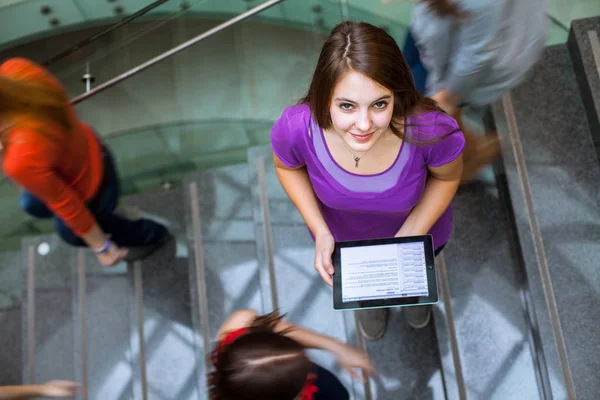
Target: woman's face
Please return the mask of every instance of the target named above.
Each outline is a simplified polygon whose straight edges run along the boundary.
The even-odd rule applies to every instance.
[[[393,92],[381,86],[370,78],[355,71],[347,71],[339,80],[334,89],[330,110],[330,114],[333,125],[333,130],[341,136],[351,150],[358,152],[365,152],[369,150],[381,135],[388,133],[393,112]]]

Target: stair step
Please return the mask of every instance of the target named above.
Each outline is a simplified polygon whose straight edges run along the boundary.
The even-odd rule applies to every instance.
[[[252,208],[248,178],[248,169],[246,165],[237,165],[192,173],[184,180],[187,232],[193,279],[198,281],[192,287],[193,296],[192,311],[197,318],[195,322],[196,334],[202,338],[200,352],[201,357],[207,358],[213,346],[219,327],[232,312],[242,309],[252,309],[258,312],[266,311],[260,277],[260,270],[257,257],[253,226]],[[200,380],[204,397],[206,394],[207,383],[205,377],[208,367],[203,365]]]
[[[523,279],[509,217],[502,199],[498,197],[497,190],[483,183],[477,183],[460,188],[453,202],[454,229],[451,239],[443,252],[452,300],[453,318],[467,399],[538,398],[539,392],[529,339],[532,334],[522,298]],[[452,355],[448,350],[448,339],[444,329],[438,329],[438,338],[443,349],[442,358],[444,366],[452,363]],[[446,376],[453,376],[456,372],[451,370],[445,369]],[[442,328],[442,322],[436,319],[436,327]],[[459,397],[453,394],[450,399]]]
[[[5,385],[16,385],[22,383],[22,359],[23,353],[22,324],[23,320],[21,307],[22,303],[22,253],[19,251],[6,251],[0,253],[0,342],[2,345],[0,348],[0,386]]]
[[[377,367],[380,376],[374,380],[373,390],[373,400],[392,400],[408,398],[422,399],[421,398],[440,400],[446,399],[440,364],[440,359],[434,322],[419,330],[412,329],[407,323],[401,309],[390,309],[390,316],[387,330],[383,338],[373,342],[367,341],[366,345],[368,353]]]
[[[23,318],[24,358],[23,379],[26,384],[40,383],[54,379],[74,380],[80,366],[76,364],[74,355],[78,350],[75,344],[74,292],[75,287],[73,266],[75,262],[76,250],[60,241],[54,234],[23,239],[23,259],[24,277],[23,285],[26,294],[23,299]]]
[[[166,192],[143,194],[127,197],[124,202],[128,209],[137,208],[142,211],[139,215],[153,218],[165,224],[175,239],[144,260],[129,264],[129,278],[133,285],[133,297],[130,301],[131,317],[130,321],[133,339],[131,351],[136,361],[136,369],[133,380],[140,383],[133,386],[137,398],[153,398],[198,399],[201,392],[198,384],[203,372],[202,367],[204,360],[197,357],[196,347],[200,340],[194,326],[192,314],[193,307],[191,297],[190,260],[187,245],[185,211],[183,190],[179,189]],[[138,341],[139,336],[144,338],[143,343]]]
[[[600,17],[595,17],[572,21],[571,28],[567,45],[572,59],[576,77],[583,100],[584,107],[587,115],[598,158],[600,158]]]
[[[569,52],[565,44],[546,48],[542,58],[527,81],[494,107],[494,115],[504,142],[504,166],[513,207],[518,234],[549,379],[548,388],[555,398],[595,398],[600,391],[600,382],[597,378],[600,360],[590,356],[590,349],[600,348],[600,336],[589,334],[597,330],[600,319],[600,306],[597,289],[600,285],[600,271],[597,267],[600,218],[598,209],[600,169],[585,111]]]
[[[78,255],[74,268],[78,280],[76,313],[78,317],[77,346],[85,352],[82,358],[82,369],[76,379],[85,384],[86,392],[84,398],[93,399],[107,398],[105,399],[134,398],[134,380],[137,354],[133,352],[131,342],[135,337],[135,325],[130,321],[135,318],[133,305],[135,300],[134,288],[125,264],[110,268],[102,267],[93,253],[82,249]],[[81,323],[85,317],[85,326]]]

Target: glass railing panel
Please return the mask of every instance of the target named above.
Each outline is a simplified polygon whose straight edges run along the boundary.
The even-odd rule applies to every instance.
[[[91,86],[100,84],[186,41],[226,20],[262,3],[261,1],[244,2],[230,1],[197,0],[188,2],[188,7],[183,11],[169,15],[159,20],[144,17],[130,23],[118,31],[108,35],[103,45],[98,45],[99,50],[88,49],[80,55],[71,57],[67,67],[56,66],[52,69],[62,80],[73,95],[85,92],[86,84],[81,80],[88,71],[95,81]],[[290,25],[313,31],[329,31],[340,19],[340,9],[339,4],[323,1],[305,2],[301,4],[288,0],[265,11],[252,19],[256,23],[275,25]],[[152,12],[153,16],[158,15],[161,8],[166,7],[167,3]],[[229,35],[242,29],[238,27],[229,32],[218,34]]]
[[[245,10],[244,5],[231,1],[203,0],[188,0],[183,2],[174,0],[170,0],[152,10],[147,14],[125,25],[101,38],[61,61],[51,66],[51,70],[56,74],[67,87],[70,93],[74,96],[86,91],[86,83],[81,79],[89,72],[94,81],[91,86],[101,83],[134,67],[139,64],[160,54],[212,27],[218,23]],[[71,33],[71,35],[81,35],[83,39],[90,34],[85,31]]]
[[[0,50],[5,48],[12,47],[20,43],[27,42],[33,37],[42,37],[50,35],[66,26],[86,23],[86,19],[73,1],[50,2],[42,0],[14,0],[0,3]]]
[[[548,0],[548,15],[554,20],[556,24],[560,25],[564,28],[569,29],[572,20],[600,16],[600,2],[595,0],[573,0],[566,2],[558,0]]]
[[[397,40],[400,46],[402,45],[407,28],[410,24],[412,12],[415,5],[414,3],[406,0],[400,1],[385,2],[380,1],[374,2],[366,0],[343,0],[347,7],[349,16],[353,20],[368,22],[384,29]]]
[[[57,2],[50,2],[43,0],[7,0],[0,3],[0,49],[10,48],[22,43],[26,43],[39,38],[49,37],[66,32],[73,32],[85,27],[107,27],[125,21],[133,17],[141,10],[153,4],[172,3],[162,9],[164,11],[170,8],[175,11],[180,7],[181,1],[169,0],[122,0],[118,2],[108,1],[82,0],[68,0]],[[44,53],[38,55],[51,58],[82,39],[75,36],[71,36],[64,40],[56,43]]]
[[[244,100],[241,111],[247,116],[264,120],[275,121],[287,106],[297,103],[307,90],[322,45],[330,30],[342,20],[340,5],[326,1],[310,1],[287,0],[257,17],[243,22],[231,32],[240,50],[236,55],[236,62],[241,68],[240,87]]]
[[[548,46],[558,44],[563,44],[567,42],[569,34],[569,30],[568,26],[563,25],[561,22],[549,16],[548,32],[548,36],[546,44]]]
[[[112,150],[113,154],[118,161],[119,172],[123,183],[122,188],[125,195],[177,184],[191,171],[242,163],[246,162],[246,150],[251,146],[267,144],[271,122],[252,121],[200,120],[137,129],[127,132],[121,132],[106,138],[105,142]]]

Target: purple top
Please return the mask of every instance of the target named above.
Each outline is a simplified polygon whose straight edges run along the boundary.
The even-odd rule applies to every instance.
[[[287,167],[296,168],[305,165],[320,206],[323,217],[336,241],[344,241],[394,237],[405,221],[413,208],[419,201],[423,194],[428,173],[427,166],[438,167],[457,159],[465,147],[464,137],[455,120],[441,112],[429,112],[410,119],[405,136],[427,142],[457,130],[433,144],[417,145],[404,141],[395,162],[384,172],[373,175],[358,175],[341,168],[331,155],[325,141],[323,131],[312,117],[308,105],[289,106],[274,125],[271,134],[272,150]],[[450,206],[430,230],[436,249],[445,244],[449,238],[452,228],[452,214]]]

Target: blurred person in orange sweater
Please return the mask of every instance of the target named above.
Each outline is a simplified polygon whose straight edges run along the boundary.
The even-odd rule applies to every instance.
[[[67,93],[55,77],[42,67],[26,59],[13,58],[0,65],[0,151],[3,156],[2,167],[5,175],[24,189],[21,198],[21,209],[38,218],[54,218],[55,230],[64,241],[74,246],[86,246],[93,250],[102,266],[112,266],[124,259],[145,257],[165,242],[169,235],[164,226],[148,219],[130,220],[114,214],[119,196],[119,183],[113,159],[110,153],[90,127],[78,119],[69,101]],[[128,248],[135,249],[128,257]]]

